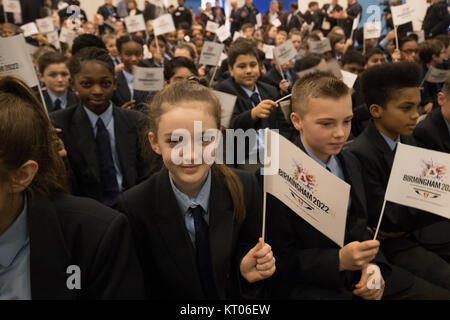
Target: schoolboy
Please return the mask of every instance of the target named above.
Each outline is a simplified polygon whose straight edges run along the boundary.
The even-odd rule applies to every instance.
[[[78,105],[80,101],[79,97],[69,88],[70,82],[70,73],[67,64],[67,58],[56,52],[47,52],[38,59],[38,67],[41,81],[45,83],[46,90],[43,91],[43,94],[48,112],[51,112],[73,107]]]
[[[393,162],[396,147],[398,142],[414,145],[415,143],[411,136],[419,116],[417,109],[420,103],[420,83],[421,69],[417,64],[408,62],[384,64],[370,68],[364,72],[361,78],[362,89],[366,104],[372,117],[364,131],[349,145],[349,149],[364,165],[362,169],[369,216],[369,226],[373,231],[377,227]],[[448,262],[435,253],[425,248],[415,236],[413,232],[421,229],[428,225],[443,220],[436,215],[393,203],[387,201],[379,233],[381,248],[391,263],[414,274],[417,278],[421,278],[426,292],[435,297],[447,297],[450,292],[450,268]]]

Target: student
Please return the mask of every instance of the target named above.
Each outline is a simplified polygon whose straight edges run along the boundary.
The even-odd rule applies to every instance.
[[[438,68],[442,68],[441,66],[444,61],[446,53],[444,44],[441,41],[432,39],[433,40],[427,40],[421,43],[418,48],[418,52],[423,72],[423,77],[425,77],[430,67]],[[434,108],[438,107],[436,99],[437,95],[442,87],[442,83],[431,83],[425,80],[424,80],[422,85],[423,89],[421,92],[421,105],[423,108],[423,112],[428,113]]]
[[[120,58],[116,43],[117,39],[115,35],[113,34],[107,34],[102,37],[102,39],[114,63],[116,72],[121,71],[123,67],[123,64]]]
[[[157,94],[150,105],[148,138],[154,151],[162,156],[165,167],[149,179],[121,195],[120,208],[129,217],[143,270],[148,299],[214,299],[241,298],[242,294],[256,292],[260,287],[251,283],[271,277],[275,270],[275,259],[268,243],[261,248],[258,239],[261,223],[261,200],[256,180],[253,175],[242,171],[235,171],[222,164],[208,164],[203,156],[209,148],[208,155],[215,156],[211,144],[219,141],[220,135],[208,134],[211,130],[216,132],[220,127],[220,104],[211,90],[192,81],[176,81]],[[203,137],[194,138],[194,121],[201,121]],[[188,144],[189,153],[183,150],[179,153],[173,148],[179,148],[181,141]],[[189,137],[174,136],[174,130],[182,130],[189,132]],[[179,158],[171,157],[176,152]]]
[[[385,63],[385,59],[383,50],[379,48],[375,48],[366,52],[364,56],[365,64],[364,68],[367,69],[376,65],[379,65]]]
[[[48,112],[52,112],[77,106],[80,102],[79,97],[69,88],[70,80],[70,73],[67,64],[68,59],[57,52],[47,52],[39,58],[38,63],[39,73],[41,81],[45,83],[46,90],[43,90],[43,94]]]
[[[417,39],[410,35],[411,36],[406,36],[399,39],[399,44],[401,56],[401,60],[403,61],[412,62],[417,62],[418,60],[418,44]]]
[[[166,40],[163,36],[159,36],[157,37],[158,41],[159,51],[156,43],[156,39],[154,35],[151,35],[148,41],[148,46],[149,50],[152,55],[152,59],[146,59],[145,61],[149,66],[154,67],[164,67],[164,65],[172,58],[165,52],[167,51],[166,44]]]
[[[293,89],[291,121],[298,133],[294,143],[320,165],[351,185],[345,237],[345,245],[341,248],[328,238],[309,224],[280,201],[271,195],[267,194],[267,236],[277,255],[277,272],[271,280],[273,298],[306,299],[350,299],[354,296],[370,300],[379,300],[383,295],[385,281],[381,278],[380,289],[369,290],[366,284],[369,276],[367,269],[370,264],[378,265],[381,269],[382,278],[386,277],[385,273],[390,271],[386,260],[378,253],[379,241],[373,240],[366,229],[367,221],[367,209],[361,172],[361,165],[355,157],[349,153],[341,150],[350,133],[352,110],[350,89],[342,82],[329,73],[318,72],[301,77],[295,84]]]
[[[53,114],[53,119],[56,127],[62,129],[61,137],[67,150],[69,163],[74,174],[71,178],[72,190],[74,195],[85,196],[98,200],[111,207],[115,205],[119,193],[133,186],[147,177],[147,167],[141,156],[140,133],[139,129],[145,118],[140,112],[121,109],[114,104],[111,99],[115,90],[114,65],[107,51],[96,48],[84,48],[69,61],[69,68],[73,81],[74,88],[80,96],[81,104],[76,107]]]
[[[354,73],[354,74],[358,75],[364,70],[364,66],[365,64],[363,55],[359,52],[355,50],[350,50],[350,49],[346,51],[346,52],[342,57],[341,61],[342,69],[348,72]]]
[[[260,62],[258,59],[258,52],[252,40],[243,39],[234,43],[230,50],[228,56],[228,66],[231,77],[221,82],[216,86],[216,90],[232,94],[237,97],[230,124],[230,128],[247,130],[248,129],[253,129],[257,130],[266,128],[279,129],[283,135],[289,136],[292,132],[291,127],[285,119],[283,113],[275,102],[280,96],[276,88],[261,81],[257,81],[260,75]],[[258,149],[258,143],[252,146],[246,145],[246,157],[255,153]]]
[[[123,36],[117,39],[117,48],[122,62],[124,66],[122,70],[117,73],[117,90],[115,90],[112,100],[118,106],[128,109],[129,106],[133,106],[135,102],[133,98],[134,91],[133,90],[133,66],[136,66],[143,61],[143,50],[144,42],[140,37],[126,35],[128,36]]]
[[[423,121],[419,122],[414,132],[414,137],[419,147],[430,149],[442,152],[450,153],[450,78],[447,78],[441,91],[437,96],[437,100],[439,107],[435,108]]]
[[[228,66],[231,77],[217,85],[217,90],[233,94],[238,97],[232,116],[231,123],[231,128],[241,128],[245,130],[250,128],[259,129],[266,125],[273,129],[281,129],[286,128],[287,124],[283,117],[282,112],[273,101],[279,99],[279,94],[275,88],[258,80],[260,72],[257,48],[254,46],[252,41],[243,39],[233,45],[230,49],[228,57]],[[256,103],[257,99],[261,102]]]
[[[363,165],[362,169],[369,215],[369,226],[373,231],[377,227],[392,166],[397,142],[415,145],[411,136],[415,127],[418,116],[417,108],[420,102],[420,91],[419,87],[421,71],[417,64],[406,62],[384,64],[367,69],[363,74],[361,80],[364,97],[372,118],[363,132],[349,145],[349,149],[360,161]],[[414,274],[416,278],[420,278],[423,286],[431,297],[449,298],[450,290],[450,268],[448,262],[444,260],[436,253],[424,247],[412,232],[419,230],[431,224],[443,220],[439,216],[409,207],[392,203],[387,201],[379,233],[382,250],[391,263]],[[444,246],[440,246],[435,250],[449,250]]]
[[[22,300],[115,299],[143,299],[142,273],[134,250],[127,220],[125,216],[90,199],[71,196],[66,193],[66,173],[55,143],[56,136],[49,120],[42,106],[33,93],[21,80],[9,76],[0,78],[0,181],[0,281],[2,285],[0,292],[0,300],[18,299]],[[79,282],[75,280],[78,272]]]
[[[164,75],[165,85],[168,85],[176,81],[187,80],[191,78],[198,78],[198,73],[194,63],[190,59],[183,57],[177,57],[170,60],[164,68]]]

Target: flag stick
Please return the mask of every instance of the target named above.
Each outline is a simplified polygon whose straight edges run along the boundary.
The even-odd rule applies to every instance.
[[[209,82],[210,88],[213,81],[217,71],[218,67],[218,66],[217,64],[214,68],[214,71],[212,76],[210,80],[210,84]]]
[[[266,213],[266,195],[265,188],[264,186],[263,199],[263,213],[262,230],[262,246],[264,246],[265,240],[265,231]]]
[[[398,35],[397,32],[397,26],[394,26],[395,33],[396,45],[396,49],[399,49]]]
[[[281,98],[274,102],[277,104],[280,102],[289,98],[293,95],[291,94],[293,93],[289,94]]]
[[[385,207],[386,203],[386,199],[385,198],[383,204],[382,209],[379,220],[376,230],[373,240],[376,240],[378,233],[381,223]]]
[[[38,87],[40,95],[42,102],[45,112],[49,118],[47,106],[45,100],[43,96],[42,90],[40,84],[39,80],[38,83]]]
[[[275,59],[279,68],[280,72],[282,76],[282,79],[285,80],[284,74],[280,65],[277,59]]]

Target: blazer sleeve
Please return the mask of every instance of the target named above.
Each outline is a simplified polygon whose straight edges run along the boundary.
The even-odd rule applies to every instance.
[[[98,246],[89,271],[88,278],[89,287],[86,292],[86,298],[103,299],[143,299],[144,293],[142,272],[136,256],[127,219],[124,215],[119,214],[111,223],[104,233]]]

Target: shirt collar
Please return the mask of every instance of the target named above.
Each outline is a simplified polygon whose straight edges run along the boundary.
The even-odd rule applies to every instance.
[[[188,212],[189,208],[198,206],[199,204],[203,208],[204,212],[207,212],[208,208],[210,191],[211,187],[211,170],[209,170],[208,176],[199,193],[196,198],[190,198],[176,187],[169,172],[169,177],[171,185],[178,203],[184,216]]]
[[[13,223],[0,237],[0,266],[5,267],[10,266],[14,259],[22,248],[27,244],[29,240],[27,220],[27,201],[25,196],[24,199],[24,205],[22,211]]]
[[[128,72],[124,69],[122,70],[126,80],[128,84],[133,83],[134,76],[132,76],[134,75]]]
[[[395,141],[390,138],[386,136],[380,132],[380,133],[392,151],[394,150],[398,142],[400,142],[400,134]]]
[[[83,105],[83,107],[90,121],[92,128],[95,128],[99,117],[101,118],[106,128],[108,126],[110,122],[113,118],[113,110],[112,103],[111,101],[108,107],[100,116],[96,114]]]
[[[54,103],[56,99],[59,99],[61,101],[61,105],[64,106],[66,105],[67,99],[67,90],[66,90],[63,95],[59,96],[54,95],[54,94],[49,91],[47,91],[51,99],[52,103]]]
[[[256,84],[255,85],[255,89],[256,90],[252,91],[243,86],[240,87],[245,91],[245,93],[249,96],[247,97],[251,97],[253,93],[256,93],[254,92],[258,93],[259,97],[260,95],[260,94]]]

